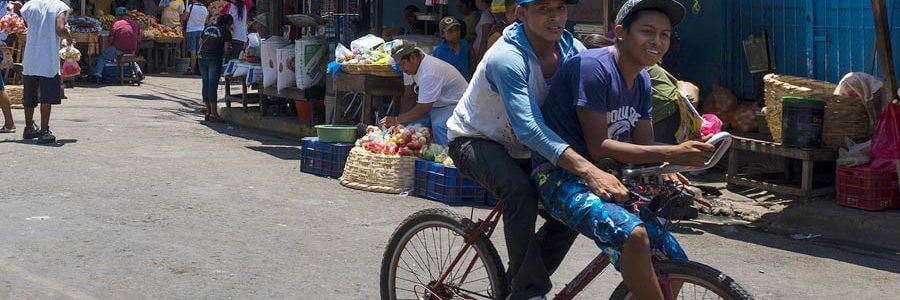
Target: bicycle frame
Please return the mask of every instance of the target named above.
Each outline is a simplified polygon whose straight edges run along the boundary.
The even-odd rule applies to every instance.
[[[698,170],[704,170],[715,166],[731,145],[731,135],[726,132],[722,132],[710,138],[709,143],[717,146],[716,151],[704,167],[694,168],[682,166],[662,165],[655,167],[628,169],[623,172],[626,177],[657,176],[664,173]],[[474,231],[466,232],[468,237],[463,247],[450,264],[448,268],[443,271],[440,276],[429,289],[441,286],[465,255],[468,250],[474,243],[477,238],[483,235],[489,239],[499,223],[505,206],[505,200],[500,200],[485,220],[480,221]],[[565,300],[572,299],[578,294],[601,273],[610,265],[609,257],[601,252],[598,256],[593,259],[581,272],[566,285],[560,293],[554,296],[554,300]],[[459,281],[463,283],[479,258],[475,255],[469,263]],[[673,299],[669,284],[664,281],[660,280],[660,285],[666,300]],[[709,206],[708,202],[695,198],[696,201],[705,206]],[[436,295],[431,295],[437,299],[442,299]]]

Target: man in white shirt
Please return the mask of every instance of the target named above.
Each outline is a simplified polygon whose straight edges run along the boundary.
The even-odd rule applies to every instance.
[[[51,105],[61,104],[61,88],[59,51],[61,38],[71,40],[67,23],[67,17],[69,6],[59,0],[31,0],[21,8],[21,14],[29,30],[24,51],[23,64],[23,100],[25,109],[26,125],[23,135],[24,140],[38,138],[39,143],[46,144],[55,142],[56,138],[49,129],[49,122],[51,110]],[[40,104],[41,116],[41,127],[35,126],[33,118],[35,108]]]
[[[185,30],[186,47],[191,56],[190,66],[185,75],[193,75],[195,69],[197,58],[197,52],[199,51],[200,39],[203,31],[205,27],[206,21],[209,15],[209,11],[202,1],[198,0],[191,0],[191,3],[188,7],[186,15],[187,22]]]
[[[410,76],[404,76],[406,85],[414,85],[413,90],[418,94],[417,103],[412,109],[396,117],[384,117],[379,124],[386,127],[394,126],[399,124],[413,122],[426,118],[430,119],[432,130],[433,142],[444,146],[448,145],[448,135],[447,123],[461,97],[466,91],[468,84],[460,72],[447,62],[426,54],[412,42],[399,40],[391,50],[393,59],[404,73]]]

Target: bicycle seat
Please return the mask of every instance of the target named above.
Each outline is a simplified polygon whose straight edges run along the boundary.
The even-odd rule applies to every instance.
[[[657,175],[682,172],[705,170],[714,167],[720,160],[731,146],[732,140],[731,134],[723,131],[714,135],[706,143],[716,146],[712,156],[703,166],[699,167],[686,166],[665,164],[666,163],[659,164],[643,165],[635,167],[627,168],[623,170],[623,175],[627,177],[633,177],[649,175]]]

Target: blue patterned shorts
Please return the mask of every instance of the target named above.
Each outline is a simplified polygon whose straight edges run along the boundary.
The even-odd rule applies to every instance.
[[[543,207],[555,218],[590,238],[609,256],[611,261],[617,269],[622,247],[630,234],[635,227],[643,225],[647,231],[654,253],[661,254],[669,259],[686,261],[687,257],[680,245],[658,220],[654,219],[644,220],[614,202],[602,199],[591,192],[582,178],[562,169],[556,169],[547,171],[537,171],[531,176],[536,183]]]

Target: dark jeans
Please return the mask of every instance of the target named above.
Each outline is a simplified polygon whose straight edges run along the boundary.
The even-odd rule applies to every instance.
[[[243,50],[245,43],[245,42],[235,40],[231,40],[230,43],[230,50],[227,57],[226,61],[233,59],[239,59],[240,55]]]
[[[531,167],[531,160],[517,160],[510,157],[505,148],[497,142],[476,138],[457,138],[449,143],[449,155],[460,172],[480,184],[500,199],[505,201],[506,207],[503,213],[504,231],[509,255],[508,276],[510,287],[509,299],[525,299],[537,296],[543,296],[550,292],[552,285],[549,276],[555,271],[578,236],[577,232],[541,211],[541,216],[547,220],[536,235],[535,224],[539,212],[538,207],[539,199],[530,177]]]
[[[222,58],[198,58],[198,65],[200,70],[202,81],[202,94],[203,102],[208,103],[216,103],[218,99],[217,94],[219,79],[222,73]]]

